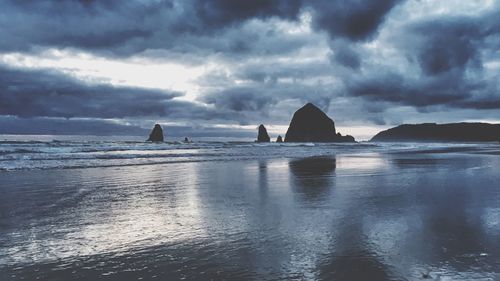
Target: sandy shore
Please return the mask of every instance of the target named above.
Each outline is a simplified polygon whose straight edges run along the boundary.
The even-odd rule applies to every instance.
[[[176,279],[226,279],[255,280],[272,279],[375,280],[419,280],[427,277],[437,279],[446,277],[452,280],[498,280],[500,264],[500,179],[498,155],[456,151],[420,152],[404,153],[364,153],[320,156],[316,157],[194,162],[107,168],[32,170],[0,172],[0,280],[99,280]]]

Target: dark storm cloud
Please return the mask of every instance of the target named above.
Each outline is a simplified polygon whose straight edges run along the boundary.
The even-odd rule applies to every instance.
[[[368,39],[374,35],[383,22],[386,15],[394,6],[403,1],[397,0],[385,0],[373,1],[356,0],[352,1],[312,1],[306,4],[313,9],[313,23],[315,27],[321,30],[326,30],[332,38],[340,36],[356,41]]]
[[[348,43],[343,40],[340,40],[331,42],[331,48],[335,51],[331,59],[333,63],[337,63],[344,66],[356,70],[360,68],[361,62],[361,58],[355,49]]]
[[[275,16],[287,19],[294,19],[296,18],[301,6],[300,0],[255,0],[251,1],[239,0],[211,0],[207,1],[191,1],[190,5],[194,8],[195,13],[203,26],[204,29],[210,28],[212,29],[225,27],[232,24],[237,23],[253,18],[266,18],[271,16]]]
[[[500,21],[489,13],[473,16],[442,16],[438,18],[424,18],[418,22],[414,22],[405,26],[391,37],[395,41],[394,45],[406,56],[410,64],[415,66],[417,73],[410,73],[397,72],[386,67],[381,67],[350,79],[346,83],[346,93],[356,96],[360,96],[373,101],[381,101],[403,105],[413,106],[423,110],[430,106],[438,106],[442,108],[500,109],[500,99],[498,81],[498,73],[487,73],[483,66],[485,61],[495,60],[490,56],[500,44],[499,30]]]
[[[210,104],[214,104],[217,108],[233,110],[234,111],[259,111],[270,105],[277,103],[276,99],[260,91],[260,89],[238,87],[236,88],[232,88],[210,94],[203,97],[203,101]]]
[[[30,2],[18,1],[7,1],[0,4],[0,33],[3,39],[0,43],[0,48],[7,51],[29,50],[34,47],[72,47],[91,50],[101,50],[122,55],[131,54],[149,49],[164,49],[193,48],[192,43],[195,47],[223,49],[222,46],[212,46],[213,42],[208,38],[207,42],[197,40],[199,36],[213,36],[222,30],[239,24],[253,18],[267,18],[273,16],[289,19],[296,17],[300,7],[298,1],[273,1],[269,0],[243,1],[214,0],[209,1],[182,0],[184,1],[37,1]],[[230,43],[225,51],[245,51],[245,42],[238,43],[238,37]]]
[[[85,49],[103,48],[120,45],[126,42],[143,39],[151,35],[151,31],[140,24],[131,9],[135,8],[138,16],[145,16],[146,9],[131,5],[124,1],[119,5],[110,1],[5,1],[1,3],[0,32],[4,40],[0,43],[0,48],[9,51],[29,50],[33,47],[41,46],[56,47],[75,47]]]
[[[181,52],[202,52],[208,49],[213,51],[245,54],[265,43],[265,35],[262,30],[245,31],[254,37],[264,37],[260,40],[246,36],[238,36],[239,32],[229,32],[252,19],[266,19],[277,18],[294,21],[303,10],[307,9],[312,11],[314,26],[321,30],[326,30],[331,37],[343,37],[354,40],[366,39],[375,33],[387,13],[398,1],[393,0],[375,1],[344,1],[264,0],[249,1],[245,0],[178,0],[165,1],[3,1],[0,5],[0,49],[6,51],[29,51],[41,47],[71,47],[120,55],[128,55],[148,50],[165,49]],[[280,37],[285,41],[280,44],[288,48],[277,48],[283,52],[297,46],[290,46],[285,37]],[[222,40],[223,44],[219,44],[213,40],[214,36]]]
[[[315,27],[321,30],[326,30],[331,37],[344,37],[353,40],[363,40],[373,35],[383,21],[385,16],[394,6],[403,0],[387,0],[375,1],[357,0],[353,1],[327,0],[308,1],[302,0],[258,0],[254,1],[236,0],[218,0],[214,1],[195,1],[193,6],[195,7],[196,14],[203,24],[212,28],[219,28],[255,17],[262,18],[273,16],[279,17],[285,19],[296,19],[302,7],[313,11],[313,23]]]
[[[346,91],[353,96],[359,96],[373,101],[394,103],[394,104],[414,106],[423,110],[427,107],[435,106],[453,108],[476,109],[500,109],[500,95],[498,95],[498,88],[492,89],[488,84],[492,82],[480,81],[470,81],[459,78],[452,75],[429,78],[421,78],[417,80],[406,78],[397,74],[382,74],[370,78],[354,79],[350,81],[347,85]]]
[[[359,96],[376,101],[383,101],[421,107],[451,103],[460,101],[468,97],[469,92],[474,89],[475,85],[471,84],[453,84],[455,81],[455,77],[441,77],[437,79],[431,78],[414,80],[405,78],[405,77],[395,73],[389,73],[385,74],[375,74],[371,77],[354,78],[347,83],[347,92],[352,95]]]
[[[327,60],[323,62],[292,62],[285,64],[281,64],[271,61],[250,62],[236,67],[229,76],[226,72],[212,72],[196,80],[197,84],[209,88],[199,99],[203,103],[213,104],[218,109],[224,109],[236,112],[256,112],[260,114],[250,114],[249,118],[254,119],[264,114],[278,104],[292,100],[303,103],[312,102],[323,108],[327,109],[334,92],[332,81],[333,68]]]
[[[329,62],[325,60],[324,62],[292,62],[281,65],[274,62],[260,62],[256,64],[248,63],[240,67],[234,71],[234,76],[238,79],[249,80],[262,83],[275,84],[280,79],[288,79],[294,81],[299,81],[314,78],[318,78],[326,76],[328,77],[332,73],[333,69]]]
[[[173,98],[181,95],[180,93],[129,87],[117,87],[101,84],[87,84],[56,72],[38,71],[27,71],[0,67],[0,115],[8,115],[24,117],[82,117],[111,118],[157,116],[162,117],[202,119],[211,119],[225,116],[221,113],[189,102],[172,100]]]
[[[481,42],[486,33],[481,30],[480,21],[476,19],[464,17],[454,17],[450,18],[445,18],[433,19],[410,26],[409,30],[414,37],[419,41],[415,47],[418,48],[417,56],[420,67],[425,75],[436,75],[450,71],[457,71],[461,72],[468,67],[481,67],[481,62],[478,54]]]

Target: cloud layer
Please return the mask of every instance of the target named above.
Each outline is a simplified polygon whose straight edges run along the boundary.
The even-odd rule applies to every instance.
[[[0,115],[10,118],[75,118],[135,120],[139,123],[148,120],[168,121],[183,126],[230,124],[248,125],[261,123],[286,125],[293,111],[306,102],[314,102],[347,127],[361,125],[391,125],[403,122],[483,120],[500,120],[499,72],[500,68],[500,35],[499,4],[488,1],[473,3],[451,0],[435,3],[431,1],[401,0],[367,1],[243,0],[83,1],[3,1],[0,6],[0,57],[14,53],[54,61],[46,51],[67,52],[75,56],[86,54],[109,60],[130,60],[143,66],[155,61],[202,67],[206,65],[213,66],[192,81],[192,88],[182,92],[169,89],[155,89],[147,85],[127,86],[91,81],[68,75],[72,70],[36,66],[19,61],[15,66],[5,59],[0,66]]]
[[[199,0],[129,1],[82,1],[36,1],[32,2],[18,1],[5,1],[2,5],[2,19],[0,29],[4,39],[0,44],[2,50],[31,50],[35,47],[42,46],[72,47],[93,50],[109,51],[116,54],[128,55],[148,49],[176,49],[180,46],[189,49],[205,48],[216,51],[241,52],[252,46],[245,46],[252,42],[230,42],[225,47],[207,39],[210,37],[222,35],[230,29],[241,27],[244,23],[253,19],[265,19],[275,18],[286,20],[297,20],[301,12],[305,10],[311,11],[313,25],[316,29],[325,31],[332,37],[345,37],[355,40],[365,40],[374,34],[386,15],[399,1],[395,0],[371,1],[341,1],[269,0],[246,1],[242,0],[215,0],[203,1]]]

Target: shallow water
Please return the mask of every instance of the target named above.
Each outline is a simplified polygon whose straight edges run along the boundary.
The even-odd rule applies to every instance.
[[[300,146],[261,145],[250,143],[199,143],[191,144],[169,143],[160,145],[116,142],[61,143],[53,150],[53,142],[3,143],[0,147],[5,152],[0,156],[20,158],[0,161],[0,188],[0,280],[179,280],[270,280],[282,279],[313,280],[500,280],[500,165],[499,146],[495,144],[479,145],[475,144],[335,145],[307,144]],[[29,149],[8,154],[7,149]],[[35,154],[44,154],[43,159],[33,159]],[[90,158],[100,153],[109,157]],[[155,157],[143,157],[153,151]]]

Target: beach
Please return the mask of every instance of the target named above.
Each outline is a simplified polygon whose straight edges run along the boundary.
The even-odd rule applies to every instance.
[[[157,145],[138,142],[76,141],[5,141],[1,144],[0,199],[0,280],[340,280],[499,280],[500,273],[500,144],[385,144],[369,143],[347,144],[259,144],[248,142],[202,142],[187,144],[172,142]]]

